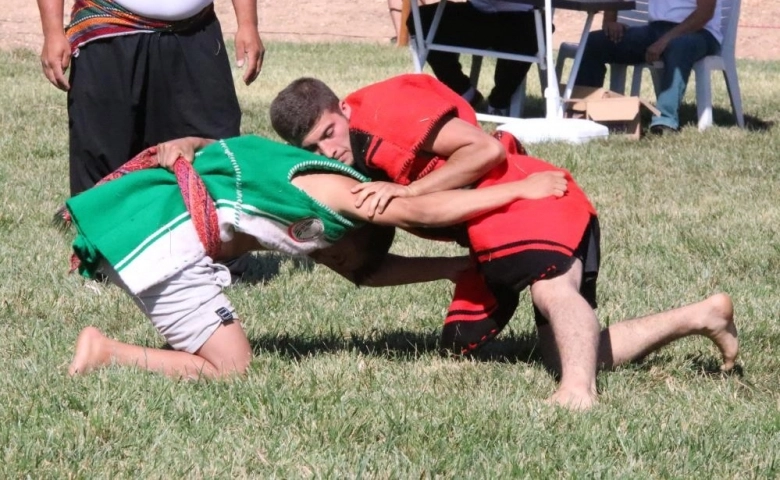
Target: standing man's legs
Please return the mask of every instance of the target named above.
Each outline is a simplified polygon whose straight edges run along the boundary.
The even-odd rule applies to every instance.
[[[238,101],[227,52],[219,22],[215,17],[199,27],[187,32],[148,36],[148,77],[146,81],[147,92],[139,108],[143,121],[143,136],[144,148],[166,141],[189,136],[219,139],[234,137],[240,134],[241,111]]]
[[[227,54],[219,23],[215,17],[190,32],[159,34],[142,33],[94,41],[82,47],[72,64],[68,102],[70,145],[70,177],[71,195],[75,195],[89,188],[144,149],[162,142],[186,136],[198,136],[208,138],[226,138],[239,135],[241,115]]]
[[[145,71],[145,65],[134,60],[138,55],[142,34],[93,41],[82,47],[79,56],[73,58],[68,97],[70,175],[70,191],[72,196],[90,188],[102,178],[115,170],[141,150],[135,106],[142,89],[141,84]]]
[[[703,301],[667,311],[617,323],[598,333],[598,323],[592,309],[579,294],[573,295],[570,286],[576,283],[578,260],[568,273],[560,277],[535,283],[532,289],[532,297],[542,313],[548,316],[550,324],[538,326],[541,349],[546,361],[551,368],[561,373],[561,382],[559,388],[551,398],[552,402],[573,408],[586,409],[596,401],[595,373],[597,365],[602,368],[610,368],[639,359],[678,339],[693,335],[703,336],[711,340],[721,352],[723,362],[721,368],[725,371],[733,368],[739,351],[737,332],[733,319],[733,305],[731,299],[725,294],[714,295]]]
[[[661,112],[661,116],[654,116],[650,126],[663,125],[676,130],[679,128],[679,109],[693,65],[704,56],[716,54],[720,48],[718,41],[708,32],[703,30],[698,32],[684,35],[672,40],[662,54],[664,66],[660,73],[661,77],[659,88],[657,92],[657,108]]]

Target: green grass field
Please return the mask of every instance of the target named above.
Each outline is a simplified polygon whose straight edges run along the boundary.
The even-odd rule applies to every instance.
[[[247,378],[231,381],[174,381],[134,369],[108,368],[84,377],[68,378],[67,368],[78,331],[91,324],[124,341],[159,347],[164,342],[119,289],[67,275],[70,235],[50,226],[51,214],[67,196],[67,121],[65,95],[45,82],[35,52],[0,52],[0,236],[0,333],[4,360],[0,379],[0,478],[760,478],[780,478],[780,129],[780,89],[776,87],[780,64],[742,61],[739,65],[743,100],[751,129],[741,131],[732,122],[723,80],[715,78],[716,126],[702,133],[696,131],[692,87],[682,114],[688,124],[678,136],[629,141],[617,138],[581,145],[549,144],[532,146],[532,153],[571,170],[600,211],[603,247],[599,317],[603,325],[696,301],[720,290],[733,295],[741,343],[738,374],[714,375],[720,356],[709,342],[697,337],[680,341],[638,363],[598,375],[602,403],[584,415],[544,405],[556,385],[537,354],[530,302],[526,294],[510,327],[477,361],[439,358],[435,344],[453,286],[445,282],[385,289],[358,289],[322,267],[272,254],[259,255],[253,278],[228,290],[257,353]],[[299,75],[317,75],[343,94],[367,83],[410,70],[408,51],[375,44],[269,44],[263,73],[252,87],[237,86],[245,114],[243,130],[273,137],[266,111],[275,93]],[[458,248],[401,235],[393,250],[405,254],[459,254]],[[535,74],[529,76],[530,114],[541,115],[542,102]],[[483,80],[488,83],[493,64],[485,61]]]

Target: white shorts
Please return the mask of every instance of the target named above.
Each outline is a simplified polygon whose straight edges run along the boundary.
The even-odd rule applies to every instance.
[[[136,295],[131,294],[114,269],[104,261],[101,269],[111,282],[119,286],[127,292],[173,349],[195,354],[211,336],[219,326],[237,320],[234,308],[223,292],[223,288],[231,284],[231,274],[224,265],[214,263],[212,259],[207,256],[168,279]]]

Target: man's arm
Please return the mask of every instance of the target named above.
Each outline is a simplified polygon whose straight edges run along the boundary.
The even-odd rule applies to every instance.
[[[602,29],[608,38],[615,43],[619,42],[622,38],[625,31],[628,27],[624,24],[618,22],[618,13],[615,9],[611,11],[605,11],[603,15]]]
[[[479,127],[471,124],[459,118],[452,117],[446,120],[434,130],[422,147],[422,151],[429,152],[441,157],[447,158],[446,165],[413,182],[409,186],[413,191],[415,195],[419,195],[464,187],[470,185],[480,178],[497,165],[506,160],[506,153],[504,148],[498,140],[486,133]]]
[[[359,205],[368,200],[371,209],[381,213],[393,197],[410,197],[459,188],[470,185],[483,176],[496,165],[506,160],[506,153],[500,142],[477,127],[459,118],[449,117],[441,122],[429,135],[421,150],[447,159],[445,165],[406,186],[402,186],[384,182],[362,184],[356,187],[354,193],[358,193],[357,204]]]
[[[262,67],[263,60],[265,49],[258,32],[257,0],[233,0],[233,4],[236,16],[237,24],[237,31],[235,37],[235,49],[236,59],[238,67],[242,67],[246,64],[246,69],[243,76],[243,80],[246,85],[250,85],[257,77]]]
[[[608,24],[617,22],[618,12],[615,10],[608,10],[603,12],[602,27],[603,28]]]
[[[364,278],[361,285],[373,287],[392,286],[427,282],[445,279],[455,282],[462,272],[471,266],[471,260],[468,256],[448,257],[405,257],[392,254],[388,254],[378,269]]]
[[[394,286],[427,282],[445,279],[455,282],[458,276],[472,264],[469,256],[449,257],[406,257],[388,253],[379,265],[372,266],[370,273],[363,275],[358,275],[360,268],[350,268],[346,267],[347,262],[334,261],[334,255],[323,256],[316,252],[310,256],[318,263],[324,265],[356,285],[374,287]],[[343,249],[338,253],[348,256],[354,254],[354,250]],[[337,244],[329,249],[338,249]],[[359,267],[366,267],[371,265],[364,264]]]
[[[63,14],[64,4],[63,0],[37,0],[40,15],[44,41],[40,57],[43,73],[50,82],[58,88],[65,91],[69,90],[69,82],[65,75],[70,63],[71,54],[70,45],[65,35],[63,23],[64,16]]]
[[[354,196],[350,190],[359,183],[351,178],[336,174],[317,174],[299,175],[293,179],[293,183],[314,198],[335,211],[350,218],[385,225],[406,228],[448,226],[464,222],[476,216],[520,199],[533,199],[564,195],[568,185],[562,171],[535,173],[524,180],[497,185],[486,188],[467,190],[451,190],[413,197],[395,198],[382,213],[371,214],[367,205],[356,206]]]
[[[670,41],[685,34],[695,32],[701,30],[713,17],[715,10],[717,0],[697,0],[697,5],[694,11],[682,22],[671,29],[654,43],[646,50],[645,62],[652,63],[660,60],[662,54]]]
[[[390,286],[433,281],[443,279],[456,280],[462,272],[471,266],[470,257],[405,257],[387,253],[393,243],[395,228],[369,224],[350,232],[330,247],[310,253],[310,258],[326,266],[355,284],[375,287],[382,286]]]

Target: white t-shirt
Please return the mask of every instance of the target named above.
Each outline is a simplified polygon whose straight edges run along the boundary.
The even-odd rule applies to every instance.
[[[193,16],[213,2],[213,0],[114,0],[115,3],[136,14],[147,18],[170,21],[182,20]]]
[[[686,19],[696,8],[697,0],[649,0],[648,7],[648,12],[650,21],[666,21],[680,23]],[[723,39],[721,28],[721,1],[717,0],[715,10],[712,19],[703,27],[712,34],[720,44]]]
[[[534,9],[531,5],[510,1],[502,0],[468,0],[477,10],[487,13],[510,12],[525,12]]]

